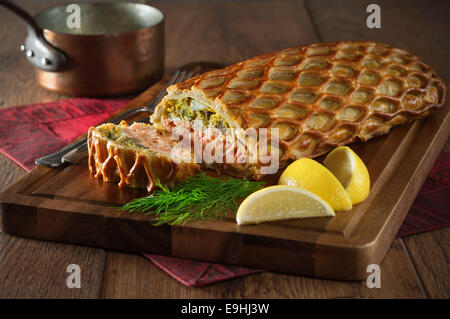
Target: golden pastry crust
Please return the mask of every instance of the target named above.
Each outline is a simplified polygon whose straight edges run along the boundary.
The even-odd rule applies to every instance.
[[[322,154],[337,146],[348,144],[358,140],[365,141],[375,136],[386,133],[393,127],[426,116],[444,104],[445,86],[442,80],[432,69],[417,58],[403,50],[382,43],[370,42],[330,42],[292,48],[256,57],[219,70],[212,71],[169,87],[167,96],[160,102],[151,118],[155,126],[161,129],[168,129],[163,120],[168,100],[190,97],[209,106],[233,128],[278,128],[280,133],[280,146],[281,150],[280,167],[285,166],[287,161],[305,157],[314,157]]]
[[[385,44],[372,42],[330,42],[292,48],[256,57],[219,70],[215,70],[171,86],[167,89],[168,93],[158,105],[151,119],[153,124],[152,131],[156,128],[162,132],[170,132],[174,126],[168,119],[170,101],[191,98],[213,111],[231,128],[240,129],[279,128],[279,168],[285,167],[290,161],[303,157],[314,157],[325,153],[335,147],[359,140],[365,141],[375,136],[387,133],[391,128],[426,116],[444,104],[446,90],[443,81],[432,69],[417,58],[401,49],[393,48]],[[155,151],[150,147],[144,150],[122,145],[106,137],[98,127],[89,129],[89,167],[93,176],[111,182],[117,182],[122,186],[153,189],[156,178],[169,185],[175,181],[185,179],[201,171],[200,167],[211,168],[237,176],[258,178],[262,176],[260,163],[225,163],[199,164],[191,162],[175,163],[169,154]],[[252,143],[249,152],[255,152],[258,143]]]

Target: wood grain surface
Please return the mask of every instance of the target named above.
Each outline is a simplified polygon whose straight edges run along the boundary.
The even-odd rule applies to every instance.
[[[119,250],[128,252],[160,254],[197,260],[251,267],[287,273],[334,279],[349,280],[365,279],[368,274],[366,270],[368,264],[380,264],[441,148],[449,132],[450,122],[448,106],[422,120],[394,130],[389,134],[364,143],[356,143],[351,146],[367,164],[372,184],[370,195],[362,204],[354,206],[352,210],[339,213],[331,219],[322,218],[279,221],[259,225],[241,226],[236,224],[234,214],[222,220],[200,221],[169,227],[150,227],[152,217],[141,214],[123,213],[112,206],[123,205],[135,198],[144,196],[146,192],[125,188],[121,189],[112,183],[104,183],[91,177],[87,167],[87,155],[76,164],[55,168],[38,167],[0,193],[0,228],[7,234],[28,238],[33,238]],[[164,86],[159,82],[131,101],[119,113],[148,104]]]
[[[2,297],[76,297],[81,295],[89,297],[151,297],[155,298],[234,297],[334,297],[338,298],[365,297],[447,297],[449,283],[440,279],[448,276],[448,232],[444,230],[411,236],[403,240],[395,240],[382,265],[382,289],[368,289],[364,283],[349,283],[270,273],[251,276],[199,289],[186,288],[140,256],[119,253],[84,247],[21,239],[0,234],[0,252],[5,258],[0,258],[0,293]],[[300,1],[206,3],[202,1],[193,3],[181,2],[154,3],[166,13],[166,67],[169,73],[187,61],[207,60],[230,63],[264,52],[276,50],[301,43],[311,43],[320,40],[361,39],[377,39],[401,46],[422,58],[447,79],[450,72],[446,56],[449,52],[448,33],[438,31],[448,29],[450,23],[442,12],[449,12],[444,1],[421,2],[417,1],[382,1],[382,31],[365,29],[365,6],[356,1],[310,1],[305,4]],[[18,48],[25,34],[23,25],[11,15],[0,10],[2,21],[8,28],[0,28],[0,37],[3,41],[0,49],[0,105],[4,107],[22,104],[55,100],[62,97],[42,90],[36,85],[32,77],[33,70],[21,56]],[[61,266],[71,263],[83,265],[83,278],[97,278],[77,292],[66,287],[65,283],[54,279],[56,273],[62,273]],[[0,155],[0,190],[25,173],[18,166]],[[55,3],[45,1],[37,3],[23,1],[22,5],[32,12],[37,12]],[[25,254],[28,265],[16,270],[13,262]],[[36,268],[29,264],[40,264],[43,271],[36,276]],[[83,264],[82,258],[90,255],[90,264]],[[61,262],[52,264],[55,252]]]

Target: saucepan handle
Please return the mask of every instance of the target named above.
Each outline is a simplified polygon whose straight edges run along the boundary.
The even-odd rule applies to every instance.
[[[67,60],[65,54],[60,50],[55,47],[48,42],[43,35],[43,30],[38,25],[34,18],[27,12],[15,4],[7,0],[0,0],[0,5],[17,15],[25,21],[27,29],[27,36],[23,45],[21,45],[21,49],[25,54],[27,59],[31,64],[40,69],[53,72],[60,71],[64,66]]]

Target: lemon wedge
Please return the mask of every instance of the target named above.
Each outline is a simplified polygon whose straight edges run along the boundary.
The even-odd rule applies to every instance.
[[[335,216],[335,213],[330,205],[318,196],[308,191],[296,187],[277,185],[264,188],[248,196],[241,204],[237,212],[236,219],[238,225],[246,224],[259,223],[268,221],[298,218],[314,217],[331,216]]]
[[[279,184],[284,185],[295,186],[301,189],[306,190],[318,196],[329,204],[335,210],[350,210],[352,207],[352,201],[344,188],[338,179],[325,167],[319,163],[309,158],[302,158],[295,161],[288,166],[282,174],[279,180]]]
[[[324,164],[341,183],[347,192],[353,205],[361,202],[367,198],[370,190],[370,177],[367,168],[357,154],[347,146],[337,148],[328,154],[324,161]]]

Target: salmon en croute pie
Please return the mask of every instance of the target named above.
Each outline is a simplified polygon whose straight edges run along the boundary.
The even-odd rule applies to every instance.
[[[259,56],[221,69],[209,72],[168,87],[167,94],[157,106],[151,118],[151,125],[142,124],[122,125],[105,124],[89,130],[89,168],[95,177],[133,187],[143,187],[151,191],[156,179],[167,184],[196,174],[203,168],[211,168],[236,176],[259,178],[264,174],[263,168],[268,165],[259,159],[262,140],[268,145],[265,153],[277,155],[277,168],[284,168],[290,161],[303,157],[315,157],[325,153],[338,146],[358,141],[366,141],[375,136],[388,133],[391,128],[426,116],[444,104],[445,86],[442,80],[432,69],[417,58],[401,49],[393,48],[385,44],[372,42],[333,42],[297,47]],[[212,149],[217,150],[218,145],[224,145],[224,153],[212,152],[216,160],[211,162],[204,158],[198,161],[198,156],[208,145],[207,141],[214,141]],[[248,131],[252,129],[258,131],[265,128],[269,132],[265,139],[255,139]],[[187,132],[189,142],[179,148],[180,132]],[[254,154],[258,154],[255,161],[242,160]],[[234,161],[224,160],[230,152],[234,154]],[[196,138],[203,140],[197,147],[191,145]]]

